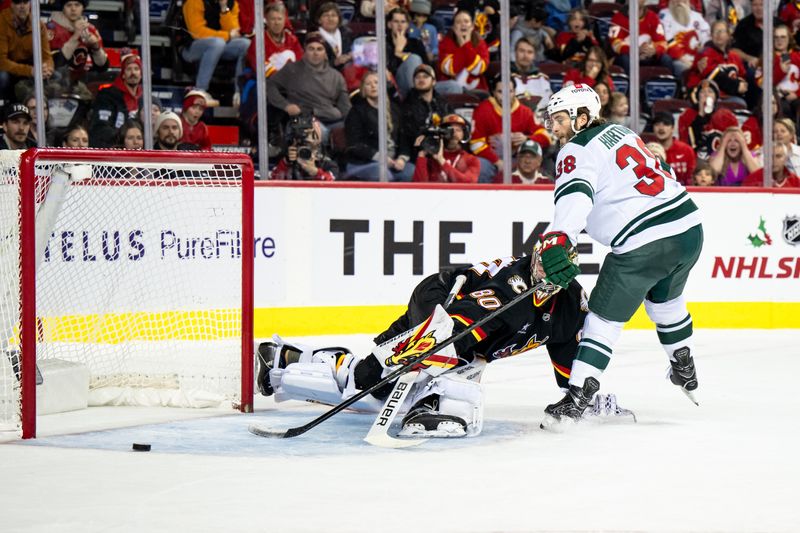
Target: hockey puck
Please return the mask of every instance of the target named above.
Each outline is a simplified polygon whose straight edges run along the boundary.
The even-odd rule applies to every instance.
[[[143,451],[148,452],[152,449],[150,444],[137,443],[133,443],[132,448],[133,451]]]

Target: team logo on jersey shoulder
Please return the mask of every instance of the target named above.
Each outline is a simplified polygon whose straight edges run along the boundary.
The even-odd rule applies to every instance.
[[[800,245],[800,217],[796,215],[790,217],[788,216],[783,219],[783,239],[789,244],[793,246]]]
[[[517,294],[521,294],[529,288],[526,283],[522,277],[518,275],[513,275],[507,282],[511,287],[513,291]]]

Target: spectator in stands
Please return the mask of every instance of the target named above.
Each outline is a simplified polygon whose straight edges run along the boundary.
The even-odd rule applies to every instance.
[[[321,126],[318,120],[313,119],[310,121],[311,127],[299,132],[297,138],[302,138],[302,141],[293,140],[286,148],[286,152],[270,175],[271,180],[301,180],[334,181],[338,176],[339,172],[338,165],[329,157],[325,154],[321,139]],[[297,125],[304,123],[304,119],[299,119],[291,123]]]
[[[500,157],[502,138],[502,77],[498,75],[493,78],[491,84],[492,96],[478,105],[473,114],[474,131],[471,143],[471,151],[481,159],[481,182],[492,182],[497,174],[502,174],[504,162]],[[510,109],[512,154],[528,139],[537,141],[544,150],[552,144],[550,138],[544,127],[536,123],[533,112],[530,108],[520,103],[514,92],[514,86],[510,86]]]
[[[656,114],[653,120],[653,131],[660,146],[662,146],[665,152],[665,160],[672,168],[675,172],[678,181],[685,185],[692,185],[692,177],[696,164],[697,158],[694,150],[686,143],[674,137],[674,116],[668,112],[661,112]]]
[[[353,37],[352,33],[347,26],[343,26],[341,12],[336,2],[326,2],[319,6],[316,16],[317,31],[322,36],[325,41],[329,64],[338,70],[342,70],[346,65],[352,61],[352,50]]]
[[[70,127],[65,131],[62,139],[61,146],[71,148],[89,148],[89,135],[87,127],[81,124],[77,124]]]
[[[117,146],[127,150],[142,150],[144,147],[144,129],[141,123],[134,119],[127,119],[119,130],[117,140]]]
[[[800,3],[796,0],[792,1],[790,0],[783,6],[779,14],[779,19],[792,29],[792,33],[795,34],[800,28]]]
[[[353,97],[353,105],[345,120],[345,133],[347,141],[347,163],[345,175],[348,179],[367,181],[377,181],[379,177],[379,161],[378,94],[378,77],[376,72],[369,72],[362,79],[359,93]],[[392,101],[387,98],[387,107],[386,114],[388,133],[387,149],[388,169],[392,181],[411,181],[414,171],[414,164],[409,162],[411,147],[401,141],[405,140],[401,133],[402,123],[400,117],[399,107]]]
[[[753,156],[748,149],[742,130],[737,127],[731,127],[725,130],[718,150],[709,159],[709,163],[722,186],[739,186],[749,175],[762,166]]]
[[[472,12],[460,10],[455,13],[452,27],[439,44],[439,69],[441,74],[438,86],[439,91],[445,93],[460,93],[472,90],[488,91],[488,85],[483,75],[487,68],[489,61],[489,52],[486,44],[479,36],[475,29]]]
[[[752,0],[704,0],[705,12],[705,19],[710,24],[718,20],[724,20],[732,27],[736,26],[740,21],[748,16],[751,12],[750,6]]]
[[[740,57],[730,49],[730,35],[726,21],[715,21],[711,27],[711,42],[701,51],[693,67],[689,72],[686,85],[690,88],[696,87],[701,80],[709,79],[715,82],[721,91],[720,98],[727,101],[734,101],[746,105],[744,98],[748,90],[744,65]]]
[[[375,19],[376,9],[376,0],[361,0],[358,10],[361,17],[365,19]],[[384,0],[384,13],[387,13],[393,9],[400,7],[401,8],[405,8],[408,2],[405,0]]]
[[[567,29],[557,34],[555,42],[559,61],[567,65],[577,66],[583,63],[589,51],[593,47],[598,47],[599,44],[592,31],[589,15],[587,11],[580,8],[570,10],[567,22]]]
[[[445,99],[435,91],[436,82],[434,69],[430,65],[422,63],[416,68],[414,74],[414,86],[401,105],[402,122],[403,126],[401,132],[407,145],[413,145],[416,138],[429,126],[439,126],[442,118],[452,113],[452,109]]]
[[[760,60],[762,55],[763,39],[763,0],[752,0],[752,12],[738,22],[735,27],[733,35],[733,42],[732,51],[736,52],[742,59],[745,63],[751,79],[756,70],[760,65]]]
[[[669,0],[668,8],[662,9],[658,14],[664,29],[665,37],[668,43],[668,48],[667,52],[673,60],[673,67],[675,76],[682,77],[683,73],[692,67],[701,47],[710,39],[710,26],[701,13],[693,10],[689,0]]]
[[[208,127],[201,119],[207,107],[207,101],[206,97],[208,93],[200,90],[190,90],[185,96],[183,102],[181,116],[182,136],[180,141],[186,143],[197,145],[200,150],[209,151],[212,149],[212,143]]]
[[[476,33],[487,44],[487,48],[491,56],[499,52],[500,38],[500,5],[499,0],[458,0],[456,3],[456,11],[464,10],[472,14]],[[509,12],[510,28],[517,22],[513,19],[515,14],[510,7]]]
[[[640,65],[660,65],[668,68],[673,72],[673,62],[667,51],[668,47],[663,27],[657,14],[645,7],[646,0],[629,0],[638,2],[639,24],[639,57]],[[629,42],[629,26],[628,11],[625,9],[614,14],[610,22],[609,33],[610,45],[616,56],[615,62],[623,68],[626,73],[630,73]]]
[[[427,53],[421,40],[408,36],[409,20],[409,15],[407,11],[401,8],[394,8],[387,14],[386,49],[387,68],[395,79],[402,99],[414,85],[414,70],[427,59]]]
[[[31,118],[31,122],[29,134],[29,138],[35,146],[37,143],[37,117],[36,113],[37,103],[35,96],[32,92],[26,96],[22,102],[28,108]],[[45,146],[55,146],[55,131],[50,127],[49,112],[49,106],[46,98],[44,99],[43,114],[45,129]]]
[[[9,8],[4,10],[0,11],[0,99],[7,100],[20,100],[33,88],[33,51],[30,0],[13,0]],[[46,81],[54,75],[54,64],[51,55],[45,25],[41,24],[42,76]],[[14,89],[19,83],[19,88]]]
[[[604,116],[607,111],[606,109],[610,102],[611,89],[607,83],[603,81],[597,81],[593,88],[598,95],[601,103],[601,116]]]
[[[773,80],[780,103],[782,113],[797,120],[800,115],[800,100],[798,100],[798,90],[800,90],[800,53],[786,25],[780,24],[774,28]]]
[[[695,107],[685,109],[678,118],[678,138],[692,147],[699,158],[705,159],[718,148],[719,139],[724,131],[730,127],[735,127],[739,124],[736,116],[728,109],[718,107],[719,89],[714,81],[704,80],[690,92],[690,98]]]
[[[606,107],[606,115],[603,117],[609,122],[625,126],[632,129],[633,120],[629,115],[629,104],[627,96],[623,93],[615,91],[611,93],[609,103]]]
[[[196,145],[180,142],[183,134],[180,116],[172,112],[160,113],[155,126],[156,133],[155,136],[154,150],[164,150],[168,151],[185,150],[195,150],[199,149]]]
[[[516,43],[514,49],[515,58],[511,65],[511,73],[516,87],[515,91],[518,99],[524,103],[539,98],[536,108],[537,119],[543,113],[552,94],[549,77],[539,71],[536,65],[536,46],[529,37],[522,37]]]
[[[555,41],[556,31],[544,25],[548,16],[547,11],[543,4],[539,3],[531,3],[526,10],[524,17],[520,17],[510,34],[511,47],[514,48],[518,40],[523,37],[527,37],[533,42],[535,47],[536,57],[539,62],[544,61],[548,53],[556,53]]]
[[[289,63],[298,61],[302,58],[303,50],[296,36],[286,28],[286,6],[281,2],[267,4],[264,14],[266,20],[264,32],[265,62],[265,77],[270,77]],[[247,57],[248,65],[255,70],[256,66],[256,42],[253,38],[248,49]]]
[[[237,81],[242,72],[246,53],[251,42],[241,34],[238,17],[239,6],[237,0],[184,0],[183,13],[188,32],[194,41],[182,51],[183,59],[191,63],[198,63],[198,70],[195,87],[204,90],[208,89],[219,60],[236,61],[235,77]]]
[[[29,133],[31,125],[31,116],[27,107],[22,104],[8,104],[4,110],[3,131],[0,137],[0,150],[12,149],[15,150],[22,150],[37,146],[29,137]]]
[[[717,181],[718,181],[709,163],[704,160],[699,160],[692,175],[692,184],[695,186],[700,186],[705,187],[718,185]]]
[[[771,187],[778,188],[800,188],[800,178],[793,172],[789,169],[787,164],[790,151],[790,147],[784,143],[776,141],[773,145],[773,154],[772,177]],[[764,170],[762,166],[754,171],[745,178],[742,184],[744,186],[760,187],[764,185]]]
[[[134,118],[137,114],[142,103],[142,81],[141,59],[132,53],[122,55],[120,72],[111,85],[99,91],[93,106],[90,130],[90,146],[98,148],[107,148],[112,147],[116,132],[128,118]]]
[[[439,37],[437,28],[428,21],[431,13],[431,0],[412,0],[410,4],[409,11],[412,20],[408,33],[409,37],[420,39],[426,50],[426,63],[432,64],[438,56]]]
[[[553,184],[552,178],[545,175],[541,172],[541,168],[543,159],[543,154],[541,146],[535,141],[528,139],[520,145],[517,151],[516,163],[516,167],[511,177],[511,182],[515,184],[523,184],[527,185],[540,184]]]
[[[477,183],[480,170],[480,163],[477,158],[464,149],[469,142],[470,124],[461,116],[457,114],[447,114],[439,125],[449,133],[432,146],[428,146],[430,139],[426,140],[426,135],[420,135],[416,140],[414,146],[417,151],[417,156],[413,181],[422,182]]]
[[[796,128],[795,124],[791,119],[785,118],[776,118],[773,127],[773,139],[778,142],[782,143],[789,147],[790,152],[786,164],[789,170],[796,174],[800,173],[800,147],[797,142]]]
[[[612,92],[616,89],[609,72],[608,60],[604,51],[598,45],[590,48],[580,68],[572,68],[567,71],[564,76],[564,85],[578,84],[581,83],[593,87],[599,81],[604,81]]]
[[[322,143],[327,142],[329,129],[341,123],[350,111],[351,105],[342,74],[329,66],[323,37],[318,32],[307,34],[304,44],[304,54],[302,60],[289,64],[270,78],[270,82],[267,86],[267,97],[270,104],[286,113],[290,117],[297,116],[304,112],[313,114],[322,123]]]
[[[67,93],[79,96],[82,100],[91,101],[93,96],[86,85],[87,71],[103,72],[108,69],[109,63],[99,31],[82,14],[89,0],[61,0],[61,12],[53,12],[47,26],[50,48],[53,55],[56,70],[60,71],[61,85]]]

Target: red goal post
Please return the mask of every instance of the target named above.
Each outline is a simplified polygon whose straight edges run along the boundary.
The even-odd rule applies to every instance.
[[[19,429],[23,438],[35,437],[37,413],[77,409],[85,405],[153,405],[192,407],[231,405],[246,413],[253,410],[253,164],[247,155],[222,153],[69,149],[33,149],[0,153],[0,228],[0,280],[3,284],[0,305],[0,429]],[[88,383],[87,400],[74,398],[82,379]]]

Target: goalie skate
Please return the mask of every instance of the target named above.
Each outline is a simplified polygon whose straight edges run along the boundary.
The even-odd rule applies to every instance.
[[[414,405],[403,419],[402,424],[402,429],[398,432],[398,436],[405,437],[432,437],[436,438],[463,437],[467,432],[467,424],[465,420],[457,416],[440,413],[438,409],[439,401],[439,394],[434,394],[424,398]]]

